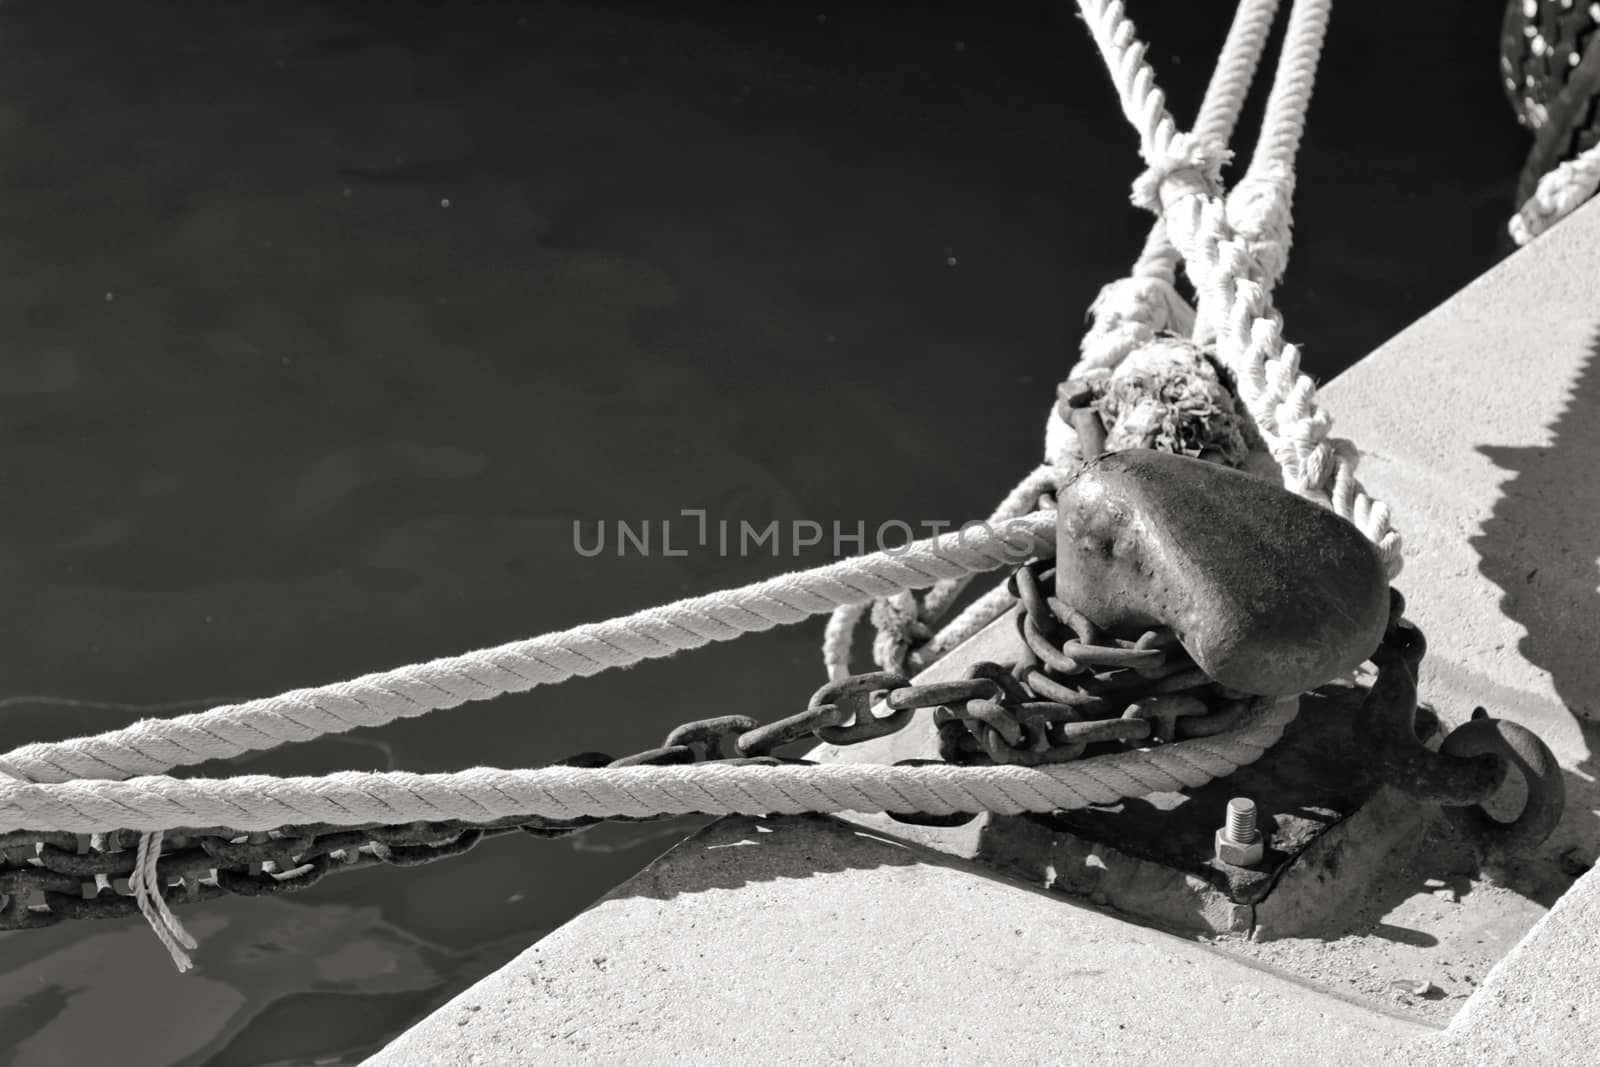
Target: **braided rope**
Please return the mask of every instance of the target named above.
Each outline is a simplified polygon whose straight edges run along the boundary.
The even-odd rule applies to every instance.
[[[874,661],[884,670],[905,674],[919,628],[939,619],[967,586],[974,574],[969,573],[934,583],[919,606],[909,594],[892,604],[884,598],[870,605],[877,632],[874,644]],[[823,639],[823,660],[831,680],[839,680],[850,674],[850,661],[856,627],[869,605],[858,603],[839,606],[830,616]],[[1048,463],[1032,470],[1007,494],[987,520],[989,526],[1000,526],[1030,513],[1036,508],[1040,495],[1054,488],[1056,473]]]
[[[1518,246],[1525,245],[1573,212],[1600,190],[1600,145],[1596,145],[1572,159],[1562,163],[1541,177],[1534,192],[1508,222],[1508,231]]]
[[[32,782],[129,778],[386,722],[624,666],[799,621],[844,604],[866,601],[975,571],[993,570],[1054,552],[1054,513],[1042,513],[993,525],[981,525],[909,545],[654,608],[620,618],[329,685],[169,719],[144,719],[122,730],[56,743],[32,743],[0,756],[0,773]]]
[[[1135,124],[1147,170],[1134,184],[1134,203],[1158,210],[1218,333],[1218,352],[1235,377],[1239,393],[1281,469],[1286,488],[1328,505],[1353,523],[1378,546],[1391,578],[1401,569],[1402,542],[1386,505],[1369,497],[1355,476],[1357,454],[1350,443],[1330,440],[1331,415],[1315,406],[1315,384],[1299,370],[1298,349],[1284,341],[1268,288],[1255,278],[1264,275],[1259,258],[1229,223],[1219,177],[1226,150],[1177,131],[1121,3],[1114,0],[1079,0],[1079,5],[1117,87],[1123,112]],[[1313,78],[1330,0],[1297,0],[1296,11],[1306,10],[1291,25],[1280,67],[1289,85]]]
[[[1259,706],[1235,732],[1077,762],[1039,767],[933,765],[910,767],[849,764],[763,766],[706,764],[595,769],[553,767],[530,770],[477,769],[442,775],[343,772],[316,778],[241,777],[218,780],[145,777],[125,781],[87,780],[42,784],[0,780],[0,831],[48,826],[73,833],[121,828],[153,832],[174,826],[221,825],[244,833],[315,821],[345,825],[453,820],[484,821],[519,815],[560,819],[688,813],[743,814],[857,811],[942,814],[988,811],[1010,814],[1067,809],[1204,784],[1254,760],[1275,743],[1298,710],[1298,697]]]
[[[1091,308],[1092,322],[1083,339],[1075,375],[1092,368],[1114,369],[1125,357],[1164,330],[1187,334],[1196,328],[1194,312],[1175,287],[1179,255],[1166,236],[1164,223],[1158,218],[1130,275],[1104,287]],[[874,661],[883,669],[904,673],[914,660],[926,665],[991,621],[1011,603],[1007,596],[990,592],[918,649],[919,632],[941,619],[970,583],[970,576],[941,583],[925,594],[920,607],[904,603],[874,607]],[[1226,142],[1236,128],[1280,0],[1241,0],[1199,110],[1197,128],[1204,136]],[[1069,429],[1053,411],[1045,432],[1045,465],[1029,473],[1008,494],[989,519],[996,523],[1031,510],[1040,493],[1052,488],[1056,468],[1070,462]],[[865,610],[857,605],[838,608],[830,619],[823,641],[823,663],[834,681],[849,674],[854,632]],[[1248,216],[1268,221],[1277,217],[1263,209]]]
[[[1265,45],[1279,7],[1279,0],[1240,0],[1196,118],[1195,135],[1204,140],[1224,144],[1231,141],[1256,74]],[[1164,221],[1157,218],[1139,258],[1130,274],[1135,278],[1159,278],[1170,285],[1174,283],[1180,257],[1166,233]],[[1153,324],[1153,331],[1169,328],[1175,332],[1188,333],[1193,324],[1193,313],[1184,303],[1190,326],[1180,326],[1178,321]],[[1269,103],[1268,122],[1274,114]]]
[[[1168,236],[1164,220],[1158,215],[1130,275],[1104,286],[1089,310],[1093,321],[1080,346],[1080,357],[1069,373],[1069,381],[1115,370],[1134,352],[1152,343],[1163,331],[1204,339],[1214,331],[1176,290],[1176,273],[1181,257]],[[1277,0],[1243,0],[1238,7],[1196,120],[1196,136],[1225,145],[1233,135],[1279,5]],[[1076,454],[1074,433],[1054,408],[1046,427],[1047,457],[1059,464],[1070,463]],[[1262,228],[1281,219],[1269,203],[1255,204],[1261,199],[1262,185],[1259,181],[1237,191],[1251,202],[1241,201],[1241,217]]]
[[[20,747],[1,759],[0,828],[99,832],[122,827],[143,832],[132,884],[142,910],[181,966],[193,942],[159,902],[159,833],[176,825],[222,825],[253,832],[306,821],[348,825],[460,819],[481,822],[515,815],[551,818],[638,816],[676,813],[1049,811],[1200,785],[1259,758],[1298,711],[1297,697],[1264,705],[1231,733],[1046,768],[832,765],[813,767],[700,764],[683,767],[476,769],[451,775],[342,773],[314,779],[249,776],[224,780],[179,780],[153,772],[393,720],[654,658],[878,598],[905,615],[909,591],[1049,553],[1055,516],[1046,513],[1009,522],[1005,537],[986,526],[924,542],[521,642],[169,720],[147,720],[95,737]],[[1285,486],[1326,500],[1378,543],[1394,574],[1401,548],[1384,506],[1369,499],[1354,478],[1354,448],[1326,439],[1329,425],[1270,304],[1271,265],[1229,221],[1218,174],[1227,152],[1217,147],[1235,122],[1211,108],[1194,136],[1178,131],[1121,3],[1079,0],[1149,168],[1135,185],[1135,201],[1161,214],[1136,274],[1171,288],[1175,267],[1164,242],[1183,256],[1244,400],[1283,468]],[[1275,91],[1287,132],[1266,140],[1264,233],[1285,232],[1294,154],[1320,49],[1329,0],[1297,1]],[[1236,111],[1260,56],[1256,54],[1215,81],[1216,99]],[[827,648],[836,656],[861,610],[853,607],[830,620]],[[1244,49],[1256,24],[1240,21],[1234,26]],[[1033,483],[1024,478],[997,518]],[[1156,285],[1153,299],[1177,307]],[[1271,6],[1247,0],[1253,14]]]

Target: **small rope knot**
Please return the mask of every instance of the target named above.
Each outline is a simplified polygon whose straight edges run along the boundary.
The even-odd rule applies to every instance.
[[[1199,140],[1191,133],[1180,133],[1173,137],[1163,154],[1151,162],[1145,171],[1133,182],[1132,201],[1135,206],[1160,214],[1163,209],[1162,192],[1169,182],[1177,184],[1185,195],[1219,196],[1221,191],[1221,168],[1232,159],[1232,152],[1217,142]]]
[[[871,613],[871,620],[877,631],[873,644],[873,660],[882,670],[905,674],[912,649],[931,638],[932,631],[921,618],[921,608],[913,593],[906,591],[890,597],[882,598],[874,602]]]

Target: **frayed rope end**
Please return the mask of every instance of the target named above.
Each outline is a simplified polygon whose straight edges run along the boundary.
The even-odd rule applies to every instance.
[[[158,831],[140,835],[134,869],[128,880],[139,910],[168,952],[180,973],[190,970],[194,963],[186,950],[196,950],[197,943],[167,905],[158,867],[164,833]]]

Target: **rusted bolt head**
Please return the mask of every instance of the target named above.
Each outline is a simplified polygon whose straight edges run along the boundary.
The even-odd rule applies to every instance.
[[[1235,866],[1244,867],[1254,867],[1260,864],[1263,858],[1264,846],[1262,838],[1259,833],[1254,836],[1254,840],[1247,844],[1238,842],[1229,837],[1224,828],[1219,828],[1215,834],[1214,846],[1216,859]]]

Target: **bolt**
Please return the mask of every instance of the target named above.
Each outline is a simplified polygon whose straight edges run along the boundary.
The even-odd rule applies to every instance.
[[[1264,846],[1256,826],[1257,809],[1254,801],[1247,798],[1233,798],[1228,804],[1226,825],[1217,829],[1214,842],[1215,858],[1221,862],[1240,867],[1252,867],[1258,865],[1263,858]]]
[[[1257,814],[1255,802],[1248,798],[1234,798],[1229,801],[1228,808],[1227,833],[1230,838],[1240,844],[1247,844],[1254,840],[1256,835],[1256,820]]]

